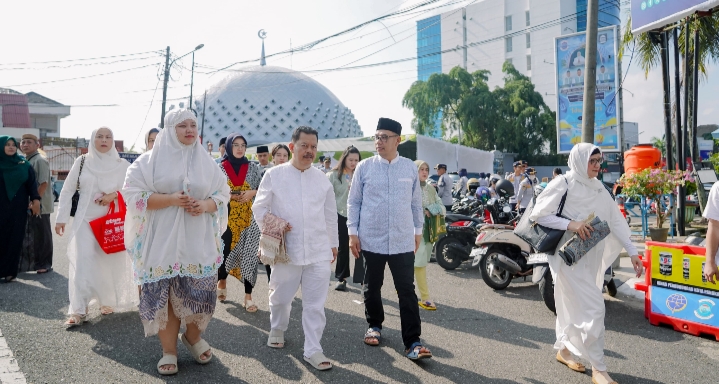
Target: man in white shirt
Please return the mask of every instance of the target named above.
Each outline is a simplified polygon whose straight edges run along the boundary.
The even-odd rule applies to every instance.
[[[326,322],[324,307],[328,293],[332,264],[336,258],[338,245],[337,212],[334,190],[330,182],[323,172],[312,166],[317,151],[318,133],[313,128],[302,126],[295,129],[289,147],[293,155],[289,162],[267,169],[259,187],[252,209],[257,223],[262,229],[265,215],[269,212],[290,223],[291,229],[285,234],[286,248],[290,263],[276,263],[272,268],[270,287],[270,315],[271,329],[267,345],[273,348],[284,348],[284,333],[289,325],[291,305],[298,288],[302,287],[302,323],[305,336],[304,349],[304,360],[320,371],[332,368],[330,361],[324,356],[320,342]]]
[[[719,248],[719,182],[716,182],[712,187],[708,197],[707,205],[702,216],[708,219],[708,227],[706,239],[706,258],[703,272],[707,281],[715,285],[715,281],[719,281],[719,272],[717,268],[717,252]]]

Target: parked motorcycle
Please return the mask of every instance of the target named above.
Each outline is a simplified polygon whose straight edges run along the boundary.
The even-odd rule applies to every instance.
[[[494,226],[499,226],[503,228],[505,224],[510,224],[517,218],[516,213],[512,212],[508,200],[511,194],[504,193],[495,199],[490,199],[484,206],[484,217],[479,217],[479,210],[472,216],[458,216],[454,214],[448,214],[446,218],[447,224],[447,234],[437,242],[435,250],[437,263],[445,269],[450,270],[456,269],[463,262],[472,259],[472,253],[478,234],[486,228]],[[507,181],[509,188],[513,188],[511,183]],[[508,229],[514,226],[508,225]]]

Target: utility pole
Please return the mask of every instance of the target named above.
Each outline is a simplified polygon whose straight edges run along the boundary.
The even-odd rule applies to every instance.
[[[463,29],[463,67],[466,71],[467,69],[467,38],[466,11],[466,7],[462,9]]]
[[[205,139],[204,138],[204,123],[205,119],[206,101],[206,91],[204,92],[203,103],[202,117],[201,128],[201,138]]]
[[[582,142],[589,143],[594,143],[595,123],[596,74],[596,57],[597,47],[598,19],[598,0],[588,0],[587,9],[587,19],[585,59],[584,94],[583,96],[582,133]]]
[[[164,76],[163,93],[162,108],[161,115],[160,128],[164,128],[164,122],[166,106],[167,92],[168,83],[169,79],[169,74],[170,70],[169,68],[170,48],[171,47],[167,46],[166,51],[166,58]]]
[[[693,162],[701,162],[701,155],[698,148],[697,127],[698,101],[698,80],[699,72],[698,74],[699,62],[699,48],[700,44],[699,37],[699,32],[698,28],[695,28],[694,33],[693,72],[693,107],[692,140]]]
[[[684,132],[682,124],[681,105],[680,72],[678,23],[673,30],[674,60],[675,102],[676,147],[677,163],[679,170],[685,171],[685,160],[683,155],[684,149]],[[685,204],[684,187],[679,187],[678,199],[676,220],[675,221],[680,236],[685,236],[685,231],[684,218],[685,214],[684,210]]]
[[[668,41],[669,37],[666,31],[661,32],[660,48],[662,72],[663,88],[664,114],[665,136],[665,153],[667,170],[671,170],[674,169],[674,165],[672,153],[672,139],[671,116],[670,93],[669,61],[668,56]]]
[[[194,61],[195,50],[192,53],[192,59],[191,80],[191,84],[189,103],[189,109],[194,111],[193,102],[193,94],[194,74],[195,59]]]

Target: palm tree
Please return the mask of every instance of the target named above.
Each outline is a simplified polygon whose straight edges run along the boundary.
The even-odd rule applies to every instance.
[[[699,37],[699,60],[698,71],[701,82],[708,79],[707,67],[709,63],[719,63],[719,11],[708,16],[704,17],[697,17],[691,16],[667,27],[668,29],[677,28],[678,32],[677,42],[680,54],[688,60],[691,69],[694,65],[694,31],[698,31]],[[631,60],[636,60],[639,67],[643,70],[646,78],[651,70],[661,66],[661,56],[659,44],[654,43],[659,39],[656,31],[643,32],[635,36],[631,30],[631,17],[628,15],[621,42],[619,55],[620,61],[627,51],[631,52]],[[695,111],[693,110],[694,100],[693,84],[694,71],[689,71],[689,77],[685,79],[685,72],[683,68],[687,61],[682,59],[681,79],[678,85],[682,91],[684,82],[688,81],[690,86],[688,94],[683,96],[688,100],[689,110],[685,112],[689,122],[693,121]],[[672,125],[674,125],[676,113],[679,107],[679,100],[673,100],[671,113]],[[690,33],[689,40],[689,46],[686,46],[686,33]],[[690,146],[689,142],[685,142],[688,150]],[[666,148],[662,151],[666,156]],[[676,137],[671,144],[676,143]]]
[[[719,12],[715,12],[711,16],[698,18],[690,18],[689,23],[690,34],[689,59],[693,58],[694,43],[693,32],[698,29],[700,42],[699,57],[699,70],[705,81],[707,74],[707,66],[710,62],[719,63]],[[653,69],[661,65],[660,48],[658,44],[654,44],[650,35],[652,31],[639,34],[635,36],[631,31],[631,17],[629,16],[625,25],[620,47],[620,60],[629,51],[637,61],[637,65],[643,70],[646,76]],[[678,39],[679,49],[682,56],[686,52],[685,39],[687,20],[685,19],[678,22],[673,26],[679,28],[679,35]]]

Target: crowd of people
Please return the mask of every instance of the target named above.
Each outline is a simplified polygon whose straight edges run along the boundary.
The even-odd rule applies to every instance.
[[[294,130],[289,144],[258,148],[257,164],[246,157],[247,141],[241,134],[231,134],[220,143],[221,158],[215,161],[200,144],[195,113],[181,108],[166,114],[165,129],[150,129],[145,138],[147,151],[130,164],[115,150],[113,130],[104,126],[93,131],[87,154],[76,159],[60,193],[55,232],[68,238],[69,288],[68,327],[81,326],[91,305],[98,305],[102,315],[137,308],[146,336],[158,336],[163,356],[156,365],[161,376],[178,373],[177,352],[178,337],[199,364],[209,363],[213,357],[211,346],[202,338],[218,304],[228,298],[227,277],[234,276],[245,286],[244,306],[247,312],[257,312],[256,300],[268,300],[270,310],[268,348],[284,348],[292,303],[298,290],[302,290],[302,327],[305,334],[303,360],[320,371],[332,368],[332,362],[324,355],[321,342],[326,322],[324,307],[328,296],[332,264],[337,261],[334,273],[336,291],[347,291],[347,278],[362,286],[367,325],[363,343],[372,346],[381,345],[385,314],[381,296],[386,266],[391,273],[399,303],[404,356],[413,360],[432,358],[432,352],[422,343],[420,309],[437,310],[437,305],[431,300],[426,271],[434,243],[431,229],[451,206],[453,181],[446,175],[447,165],[437,164],[437,190],[428,181],[430,165],[420,159],[414,162],[398,155],[402,126],[394,120],[380,117],[374,137],[377,154],[364,160],[355,146],[347,147],[334,167],[326,160],[321,168],[313,166],[318,150],[318,131],[304,126]],[[570,172],[562,176],[560,170],[537,199],[530,218],[542,225],[586,238],[593,229],[585,220],[593,214],[611,222],[612,234],[572,267],[564,265],[556,255],[549,263],[555,277],[555,296],[557,305],[556,359],[577,372],[586,369],[575,357],[587,358],[593,367],[593,383],[612,383],[604,363],[604,308],[599,277],[623,247],[630,255],[638,277],[643,271],[626,222],[597,179],[602,153],[595,145],[578,143],[569,156]],[[9,213],[0,219],[0,235],[7,246],[0,248],[0,276],[10,283],[18,275],[23,237],[31,226],[37,255],[31,268],[42,274],[52,269],[52,245],[49,218],[52,208],[48,162],[38,155],[38,138],[25,134],[20,145],[25,156],[20,156],[15,138],[0,136],[4,151],[0,163],[0,209]],[[108,213],[108,206],[125,201],[127,210],[124,231],[125,250],[107,255],[95,239],[90,223]],[[506,178],[520,191],[513,202],[520,211],[527,208],[524,192],[537,182],[534,171],[520,160]],[[267,299],[252,298],[260,263],[264,263],[271,290]],[[559,200],[567,200],[564,206],[565,218],[556,216]],[[351,269],[350,254],[356,259]]]

